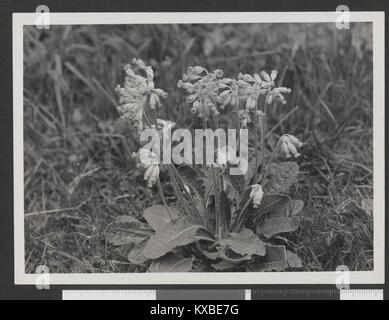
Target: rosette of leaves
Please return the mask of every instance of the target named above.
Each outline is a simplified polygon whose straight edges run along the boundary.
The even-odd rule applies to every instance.
[[[134,264],[147,266],[148,272],[187,272],[197,270],[196,261],[201,265],[201,270],[212,271],[282,271],[288,268],[302,268],[301,260],[283,244],[279,244],[286,233],[294,231],[299,227],[300,221],[298,215],[303,208],[303,201],[290,199],[287,192],[297,178],[298,168],[297,163],[287,161],[270,165],[263,181],[264,195],[261,205],[254,209],[251,204],[243,213],[243,209],[249,200],[250,188],[253,171],[245,175],[228,175],[228,168],[218,169],[217,174],[223,179],[223,190],[221,190],[221,200],[222,221],[218,221],[223,231],[221,238],[215,234],[214,208],[215,194],[212,177],[207,168],[196,168],[189,166],[180,166],[178,171],[184,184],[187,185],[194,200],[198,215],[189,215],[179,207],[166,207],[162,205],[155,205],[144,210],[143,215],[144,222],[131,217],[121,217],[111,227],[122,224],[116,232],[107,232],[107,241],[115,246],[131,246],[127,259]]]

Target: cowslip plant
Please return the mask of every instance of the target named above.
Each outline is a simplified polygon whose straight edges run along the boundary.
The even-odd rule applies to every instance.
[[[266,111],[275,103],[287,103],[284,94],[291,92],[288,88],[276,86],[277,71],[267,72],[263,71],[259,74],[240,74],[235,78],[224,78],[220,69],[211,72],[199,66],[189,68],[177,85],[188,94],[186,100],[194,114],[199,118],[203,128],[219,129],[219,118],[223,113],[233,115],[236,132],[245,128],[254,132],[254,154],[249,161],[247,173],[231,175],[229,169],[239,166],[237,159],[238,149],[219,145],[215,153],[218,161],[201,165],[184,164],[177,166],[173,163],[162,163],[159,155],[142,147],[134,156],[138,167],[143,171],[148,187],[158,189],[162,204],[149,207],[143,211],[143,219],[137,219],[129,215],[118,217],[116,221],[108,226],[105,234],[108,242],[119,248],[130,248],[127,259],[134,264],[144,266],[150,272],[227,271],[281,271],[291,268],[302,268],[298,255],[286,249],[290,242],[283,235],[298,229],[300,222],[299,215],[305,203],[300,200],[292,200],[288,195],[289,188],[294,184],[298,174],[298,166],[296,162],[285,160],[300,155],[298,151],[302,144],[294,135],[283,134],[271,152],[266,149]],[[174,128],[175,123],[158,118],[158,108],[162,106],[162,99],[167,98],[167,93],[154,87],[154,76],[152,68],[144,64],[142,60],[134,59],[133,63],[123,67],[126,74],[124,86],[116,89],[120,96],[119,114],[141,133],[146,129],[155,128],[158,136],[154,143],[160,145],[168,140],[167,130]],[[162,166],[166,167],[176,197],[173,205],[167,203],[159,176]]]

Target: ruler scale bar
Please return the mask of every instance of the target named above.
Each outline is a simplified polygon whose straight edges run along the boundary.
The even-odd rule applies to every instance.
[[[240,289],[234,289],[230,290],[226,289],[214,289],[216,290],[208,289],[189,289],[187,290],[181,289],[177,290],[157,290],[157,300],[245,300],[247,296],[246,290]]]
[[[160,290],[62,290],[62,300],[299,300],[303,299],[318,300],[383,300],[383,289],[351,289],[347,290],[329,289],[229,289],[179,289],[175,290],[171,289],[164,289]]]
[[[339,300],[339,290],[334,288],[335,289],[252,289],[252,300],[307,300],[305,299],[314,300]]]
[[[340,300],[382,300],[384,299],[383,290],[381,289],[365,289],[355,290],[352,289],[348,290],[341,290],[340,293]]]
[[[156,300],[156,290],[62,290],[62,300]]]
[[[171,290],[165,289],[167,290],[62,290],[62,300],[251,300],[251,290],[243,290],[245,289],[235,290],[211,289],[187,290]]]

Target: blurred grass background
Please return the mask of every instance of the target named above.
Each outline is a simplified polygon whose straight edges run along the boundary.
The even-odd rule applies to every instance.
[[[350,30],[337,30],[334,24],[318,23],[313,24],[247,24],[51,26],[49,30],[39,30],[32,26],[24,26],[24,165],[26,272],[34,272],[38,265],[46,264],[52,272],[137,272],[137,268],[126,260],[126,251],[115,250],[105,243],[104,232],[117,216],[129,214],[139,217],[145,207],[160,201],[157,194],[146,187],[142,173],[136,169],[130,156],[138,147],[133,130],[120,121],[116,112],[117,98],[113,90],[116,85],[123,82],[123,66],[136,56],[154,67],[156,87],[162,88],[170,94],[159,114],[184,126],[193,124],[194,119],[185,100],[184,92],[175,86],[189,65],[200,65],[212,70],[222,68],[227,76],[235,77],[238,72],[253,74],[265,70],[279,69],[278,84],[292,88],[286,106],[276,106],[269,111],[270,147],[282,132],[294,134],[305,143],[299,163],[301,172],[294,196],[305,201],[302,227],[287,240],[303,260],[305,271],[335,270],[338,265],[346,265],[352,270],[371,270],[373,266],[373,236],[372,213],[365,204],[373,197],[372,58],[372,31],[370,23],[353,23]],[[166,180],[163,186],[168,197],[174,194]]]

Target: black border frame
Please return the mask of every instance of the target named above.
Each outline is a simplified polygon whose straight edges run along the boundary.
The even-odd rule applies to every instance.
[[[0,0],[0,34],[2,43],[0,50],[1,89],[0,94],[1,107],[0,120],[0,142],[2,154],[0,161],[0,176],[1,180],[0,193],[0,299],[56,300],[61,299],[62,289],[195,289],[335,289],[334,285],[189,285],[52,285],[49,290],[38,290],[32,285],[14,285],[14,248],[13,219],[14,215],[13,206],[13,111],[12,56],[12,12],[35,12],[35,8],[39,5],[44,4],[48,6],[51,12],[219,12],[246,12],[259,11],[263,12],[286,11],[334,11],[339,4],[348,5],[351,11],[385,11],[385,30],[388,26],[389,1],[385,0],[349,0],[345,3],[334,0],[317,1],[301,0],[290,1],[286,0],[268,1],[238,0],[198,0],[194,1],[174,0],[149,0],[145,1],[123,0],[66,0],[29,0]],[[385,285],[352,285],[350,289],[384,289],[385,299],[389,299],[386,271],[385,273]],[[388,239],[389,224],[386,220],[385,231],[385,272],[388,268],[389,243]],[[388,64],[388,41],[385,43],[385,63]],[[385,118],[385,129],[388,128],[388,114]],[[385,151],[388,150],[389,142],[386,138]],[[387,74],[384,80],[389,83]],[[384,181],[388,180],[387,172]],[[384,198],[388,197],[387,189]],[[384,40],[388,40],[386,32]],[[388,85],[384,94],[388,93]]]

